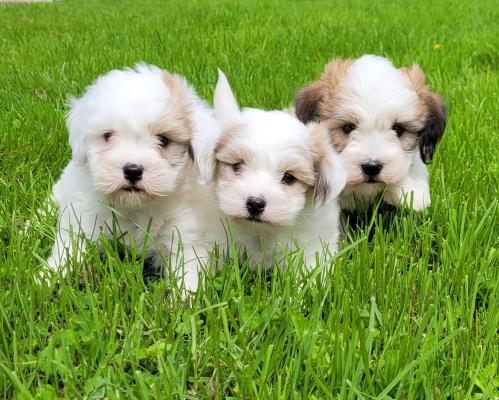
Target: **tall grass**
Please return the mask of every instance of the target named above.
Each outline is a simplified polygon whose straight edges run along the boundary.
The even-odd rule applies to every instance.
[[[327,398],[484,399],[499,398],[498,217],[498,59],[499,9],[494,1],[372,3],[356,0],[350,2],[212,1],[185,2],[69,1],[32,5],[0,4],[0,398],[170,398],[323,399]],[[450,107],[448,128],[431,167],[432,206],[421,214],[400,210],[369,212],[349,227],[336,262],[323,266],[327,279],[305,273],[298,259],[288,255],[288,270],[250,270],[246,258],[238,258],[236,248],[223,269],[210,278],[190,302],[183,301],[167,280],[143,282],[141,257],[120,258],[116,244],[104,241],[90,250],[82,264],[74,266],[68,278],[51,288],[35,284],[34,277],[50,250],[56,217],[46,217],[39,211],[70,155],[64,121],[66,95],[78,94],[101,73],[143,60],[183,74],[210,101],[218,66],[226,72],[242,105],[279,109],[290,104],[297,87],[317,77],[324,63],[333,56],[355,57],[368,52],[389,56],[397,66],[419,62],[432,88],[444,95]]]

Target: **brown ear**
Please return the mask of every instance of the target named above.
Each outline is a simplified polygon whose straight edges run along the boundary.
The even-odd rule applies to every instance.
[[[432,162],[433,156],[437,145],[444,133],[446,126],[446,106],[443,98],[439,95],[430,91],[430,90],[425,84],[425,77],[422,71],[418,65],[414,64],[411,68],[400,68],[407,75],[411,83],[411,87],[417,94],[425,109],[425,126],[419,133],[419,145],[421,158],[424,163],[428,164]]]
[[[399,69],[405,74],[406,74],[409,79],[411,85],[411,89],[417,93],[424,89],[425,89],[425,77],[423,72],[418,64],[414,64],[410,67],[403,67]]]
[[[295,99],[295,112],[298,119],[304,123],[311,121],[318,121],[318,109],[320,101],[322,100],[323,84],[321,81],[316,81],[300,89]]]
[[[355,60],[353,59],[342,59],[338,58],[332,60],[325,65],[323,72],[321,76],[321,80],[327,83],[329,90],[335,90],[340,83],[349,68]]]
[[[295,111],[297,116],[302,122],[306,123],[310,121],[320,121],[322,116],[321,112],[322,105],[327,110],[322,110],[322,112],[327,114],[334,105],[337,88],[348,69],[355,60],[349,59],[334,59],[326,64],[319,80],[304,87],[299,91],[295,99]]]
[[[446,126],[446,107],[442,97],[440,95],[430,92],[425,97],[425,101],[428,111],[425,128],[421,131],[419,140],[420,154],[422,159],[425,164],[428,164],[432,162],[434,152],[438,143],[441,139],[444,133]]]

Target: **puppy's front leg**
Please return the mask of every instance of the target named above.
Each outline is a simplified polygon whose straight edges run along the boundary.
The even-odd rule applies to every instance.
[[[85,249],[84,239],[77,236],[73,237],[70,235],[62,232],[58,232],[58,236],[53,246],[51,255],[47,260],[47,266],[54,272],[62,271],[63,277],[66,273],[66,269],[65,267],[70,257],[80,261]]]
[[[47,280],[48,279],[47,272],[61,273],[63,277],[67,274],[67,264],[70,259],[76,259],[79,263],[85,250],[85,240],[83,236],[73,232],[73,227],[69,225],[68,220],[59,223],[54,244],[53,245],[51,254],[45,263],[49,270],[48,272],[44,267],[40,272],[40,278]]]
[[[330,243],[324,243],[318,238],[315,240],[308,241],[304,246],[304,265],[307,271],[312,271],[324,264],[327,259],[329,247]],[[334,243],[331,247],[332,250],[336,249],[336,244]],[[337,238],[331,238],[331,244],[337,240]]]
[[[175,255],[172,260],[174,263],[176,274],[179,284],[184,294],[190,293],[194,293],[197,291],[199,283],[199,275],[203,261],[208,258],[203,255],[197,254],[194,248],[186,246],[180,254]]]
[[[191,261],[184,264],[183,275],[183,279],[184,291],[194,293],[197,291],[199,283],[199,276],[198,265],[199,263],[196,259],[195,261]]]
[[[386,202],[395,206],[405,206],[410,207],[412,202],[412,207],[415,211],[419,211],[429,206],[431,201],[430,196],[430,192],[428,180],[428,173],[426,165],[422,161],[419,154],[415,153],[414,158],[407,177],[403,180],[399,186],[395,186],[388,189],[387,190],[384,198]]]
[[[51,255],[47,260],[45,265],[49,267],[49,272],[61,272],[64,277],[67,271],[67,264],[70,258],[80,262],[85,249],[85,238],[95,240],[100,232],[99,213],[100,207],[96,198],[91,195],[92,191],[89,176],[84,168],[71,161],[64,170],[60,179],[54,187],[51,199],[57,205],[58,213],[58,218],[56,235]],[[40,271],[40,275],[46,276],[45,271]]]

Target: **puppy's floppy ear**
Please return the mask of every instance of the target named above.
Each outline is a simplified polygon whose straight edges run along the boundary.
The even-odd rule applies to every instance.
[[[215,115],[217,119],[224,124],[229,123],[240,116],[240,110],[237,101],[232,91],[229,83],[224,73],[219,68],[218,73],[218,79],[215,90],[214,97],[214,105]]]
[[[347,71],[354,61],[353,59],[341,59],[337,58],[332,60],[326,64],[319,80],[304,87],[299,91],[295,99],[295,103],[296,115],[302,122],[306,123],[310,121],[320,121],[324,113],[327,115],[332,107],[334,106],[336,93],[339,85]]]
[[[316,176],[316,181],[314,193],[314,201],[317,206],[321,206],[330,200],[337,197],[341,192],[345,186],[346,182],[346,173],[341,160],[329,140],[329,133],[327,127],[322,124],[311,123],[309,126],[312,152],[313,153],[314,165]]]
[[[68,101],[70,108],[66,116],[66,124],[68,129],[69,135],[69,143],[72,150],[72,158],[78,165],[83,165],[87,162],[86,157],[85,146],[84,133],[80,131],[81,106],[79,98],[70,97]]]
[[[420,154],[422,159],[425,164],[428,164],[432,162],[434,152],[438,143],[443,136],[446,125],[446,107],[442,98],[442,97],[434,93],[428,93],[425,99],[426,105],[428,109],[428,113],[425,127],[421,132],[419,140]]]
[[[411,83],[411,87],[416,93],[426,109],[425,114],[425,126],[419,133],[419,144],[421,159],[426,164],[431,163],[437,145],[444,133],[446,126],[446,106],[442,97],[435,93],[431,92],[425,84],[425,77],[422,71],[418,65],[414,64],[411,68],[401,68],[401,71],[407,75]]]
[[[300,89],[294,101],[295,109],[295,113],[298,119],[304,123],[311,121],[318,121],[318,108],[323,96],[324,85],[322,81],[316,81]]]
[[[231,123],[239,118],[240,114],[240,110],[225,74],[219,68],[218,73],[218,79],[214,94],[214,115],[205,115],[199,118],[202,120],[199,129],[203,131],[201,134],[194,135],[191,144],[194,158],[199,174],[199,182],[202,184],[207,184],[213,180],[217,163],[215,156],[215,149],[223,130],[224,126]]]
[[[207,184],[213,180],[216,163],[214,150],[221,132],[221,127],[212,115],[207,112],[206,115],[198,117],[199,132],[196,133],[191,141],[192,156],[193,156],[198,172],[198,179],[200,184]]]

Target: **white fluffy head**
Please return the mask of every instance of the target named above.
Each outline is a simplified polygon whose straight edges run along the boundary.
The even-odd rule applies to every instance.
[[[145,201],[166,196],[176,191],[186,172],[195,146],[194,139],[201,129],[215,129],[209,111],[183,78],[150,65],[138,64],[132,69],[114,70],[100,77],[89,87],[81,98],[71,100],[68,118],[69,138],[74,160],[87,168],[96,191],[118,204],[127,208],[137,208]]]
[[[424,84],[424,76],[418,66],[408,68],[396,69],[389,60],[376,56],[367,55],[355,60],[334,60],[326,65],[320,80],[301,89],[295,101],[297,116],[303,121],[322,121],[328,125],[332,141],[344,163],[347,173],[347,186],[377,186],[381,189],[385,186],[396,186],[408,175],[414,154],[419,149],[423,162],[430,163],[435,148],[445,129],[445,109],[441,97],[431,92]]]
[[[337,196],[343,188],[345,181],[344,172],[337,156],[329,143],[326,130],[317,124],[305,125],[288,113],[280,111],[266,111],[255,109],[245,109],[240,111],[234,96],[224,75],[220,73],[215,95],[215,114],[222,123],[222,133],[214,149],[216,168],[216,191],[219,207],[224,214],[239,221],[260,222],[276,226],[290,226],[306,206],[309,199],[320,205],[329,199]]]

